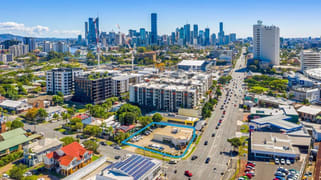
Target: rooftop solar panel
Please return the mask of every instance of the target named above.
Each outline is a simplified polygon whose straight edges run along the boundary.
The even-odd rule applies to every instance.
[[[128,162],[126,165],[122,166],[121,170],[126,172],[131,168],[142,161],[143,159],[143,157],[138,157],[133,160]]]
[[[128,174],[132,175],[133,173],[134,175],[134,172],[139,170],[139,169],[144,167],[145,165],[149,163],[149,160],[146,160],[146,159],[140,163],[135,167],[133,167],[129,172],[128,170]]]
[[[149,162],[149,163],[140,170],[136,172],[131,176],[133,176],[135,180],[139,179],[142,175],[146,173],[150,168],[154,166],[154,163]]]

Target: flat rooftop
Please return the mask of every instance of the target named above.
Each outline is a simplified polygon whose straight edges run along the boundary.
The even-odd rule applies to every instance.
[[[297,111],[303,113],[315,115],[319,114],[321,112],[321,108],[316,106],[304,106],[300,107]]]
[[[278,109],[262,108],[252,107],[251,110],[251,114],[264,115],[270,115],[268,116],[277,115],[281,115],[285,113],[280,109]]]
[[[203,60],[184,60],[179,63],[177,64],[180,66],[200,66],[206,62]]]
[[[176,139],[190,139],[192,137],[193,133],[193,129],[188,128],[176,127],[171,126],[167,126],[163,128],[158,128],[154,130],[153,134],[157,134],[161,135],[170,136]]]
[[[250,121],[259,125],[270,125],[278,128],[283,129],[287,131],[297,130],[303,127],[300,125],[286,121],[286,119],[290,119],[291,117],[284,115],[273,115],[275,116],[271,116],[255,119],[253,119]]]
[[[274,153],[298,154],[300,154],[299,148],[293,146],[309,146],[311,138],[309,137],[295,137],[289,136],[285,134],[268,132],[258,132],[256,131],[252,133],[251,140],[251,149],[255,151],[263,151],[267,152],[268,151]]]
[[[279,105],[279,109],[280,107],[284,112],[286,115],[298,115],[298,114],[295,108],[294,107],[294,106],[283,105]]]

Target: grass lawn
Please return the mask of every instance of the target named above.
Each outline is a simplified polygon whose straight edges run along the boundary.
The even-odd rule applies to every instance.
[[[255,93],[263,93],[269,91],[269,88],[266,88],[258,86],[254,86],[252,87],[251,87],[249,91]]]
[[[107,140],[106,143],[108,146],[112,146],[110,145],[114,144],[114,142]]]
[[[92,157],[92,161],[94,161],[100,158],[102,156],[98,155],[93,155]]]
[[[142,154],[140,155],[147,156],[161,160],[168,161],[172,160],[168,157],[164,156],[163,156],[160,154],[154,153],[149,151],[145,151],[142,149],[136,148],[135,153]]]

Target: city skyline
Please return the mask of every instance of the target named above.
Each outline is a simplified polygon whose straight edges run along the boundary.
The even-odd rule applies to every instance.
[[[262,20],[265,24],[278,26],[281,30],[280,37],[320,37],[321,25],[315,23],[321,16],[318,12],[318,8],[321,2],[313,0],[303,1],[295,0],[295,2],[287,0],[280,2],[273,0],[272,1],[258,2],[252,0],[248,0],[240,2],[233,0],[226,2],[202,0],[203,1],[186,1],[176,0],[175,2],[169,1],[153,1],[143,0],[131,5],[130,1],[125,0],[121,3],[117,2],[110,2],[98,0],[90,3],[83,1],[50,1],[42,2],[38,0],[33,0],[26,2],[19,0],[14,0],[3,2],[0,11],[5,15],[1,18],[0,25],[0,33],[11,33],[17,35],[41,37],[63,37],[76,38],[78,34],[84,34],[83,22],[90,17],[100,16],[100,32],[118,31],[117,24],[120,26],[120,31],[127,34],[129,29],[137,29],[144,28],[149,32],[151,27],[150,14],[156,12],[157,16],[158,35],[166,34],[169,35],[178,27],[187,24],[198,24],[200,30],[209,27],[212,33],[219,33],[219,22],[223,22],[225,34],[236,33],[238,37],[252,37],[252,26],[258,20]]]

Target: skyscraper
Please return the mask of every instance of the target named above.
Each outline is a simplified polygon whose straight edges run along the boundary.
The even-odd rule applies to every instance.
[[[91,44],[96,45],[97,43],[97,37],[99,37],[99,19],[98,17],[94,19],[93,18],[89,18],[88,20],[88,24],[85,23],[85,33],[86,31],[87,29],[88,31],[87,37],[88,41],[88,44]]]
[[[204,41],[204,45],[206,46],[210,45],[210,29],[209,28],[205,28],[205,33],[204,37],[205,37]]]
[[[88,22],[85,22],[85,40],[87,46],[88,43]]]
[[[156,44],[157,44],[158,35],[157,34],[157,15],[156,13],[152,13],[151,16],[151,44],[155,45]]]
[[[25,37],[24,36],[23,41],[24,44],[29,46],[29,52],[30,52],[36,49],[36,43],[34,38],[32,37]]]
[[[231,33],[229,36],[231,37],[229,38],[231,42],[237,41],[236,40],[236,34],[235,33]]]
[[[278,27],[274,26],[266,26],[262,24],[262,21],[258,21],[257,24],[253,25],[253,41],[254,49],[253,54],[254,52],[254,58],[263,61],[268,61],[272,65],[279,65],[280,42],[280,31]]]
[[[145,28],[140,28],[140,45],[145,46],[146,46],[146,32]]]
[[[185,37],[184,38],[184,42],[185,44],[189,44],[190,42],[190,33],[191,35],[190,30],[190,24],[186,24],[185,26],[184,24],[184,33]]]
[[[223,22],[220,22],[219,25],[219,34],[218,32],[219,45],[223,45],[224,43],[224,33],[223,26]]]
[[[176,36],[175,38],[176,33],[174,32],[172,32],[171,35],[171,45],[174,45],[176,42]]]
[[[193,38],[197,39],[198,37],[198,26],[199,25],[195,24],[193,26],[193,31],[194,35]]]
[[[216,34],[214,32],[211,36],[211,45],[216,45]]]

